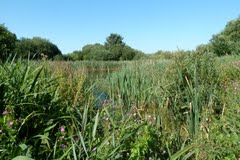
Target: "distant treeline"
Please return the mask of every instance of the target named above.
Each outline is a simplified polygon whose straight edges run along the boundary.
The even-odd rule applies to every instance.
[[[64,54],[60,51],[57,45],[53,43],[46,39],[40,37],[26,38],[17,39],[17,35],[10,31],[4,25],[0,25],[0,60],[6,60],[9,56],[14,56],[18,58],[38,60],[39,59],[66,60],[78,61],[79,60],[93,60],[110,61],[129,60],[133,60],[145,58],[171,58],[175,52],[165,51],[158,51],[152,54],[146,54],[127,45],[123,40],[124,38],[120,35],[115,33],[111,33],[106,39],[105,44],[94,43],[96,44],[88,44],[83,47],[82,50],[73,51],[72,53]],[[215,35],[214,34],[208,44],[200,45],[195,49],[199,52],[205,52],[213,53],[219,56],[235,54],[240,54],[240,16],[238,18],[227,23],[223,31]]]

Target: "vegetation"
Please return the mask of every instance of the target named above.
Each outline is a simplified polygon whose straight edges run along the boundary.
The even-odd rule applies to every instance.
[[[217,159],[239,159],[239,114],[238,110],[239,98],[239,57],[225,57],[218,59],[208,54],[197,53],[183,54],[171,60],[142,61],[112,63],[113,62],[98,64],[95,69],[94,63],[73,62],[32,62],[14,61],[1,64],[1,79],[0,83],[1,93],[0,101],[1,105],[1,114],[0,119],[1,159],[15,158],[21,156],[37,159],[143,159],[147,158],[158,159],[175,159],[179,158],[202,159],[208,158]],[[115,66],[118,71],[108,72],[102,77],[96,77],[92,82],[91,71],[86,74],[86,70],[100,69],[100,65],[103,70]],[[108,68],[103,66],[108,64]]]
[[[0,25],[0,60],[5,60],[12,52],[15,46],[15,43],[17,39],[15,34],[9,31],[4,25]]]
[[[15,53],[22,58],[28,59],[26,58],[35,59],[43,59],[41,58],[53,59],[55,56],[60,55],[61,55],[61,52],[56,45],[45,39],[38,37],[33,37],[32,39],[24,38],[23,38],[16,42],[16,44]]]
[[[106,61],[110,61],[129,60],[139,59],[145,54],[141,52],[134,49],[129,46],[126,45],[123,41],[123,37],[117,34],[109,34],[111,35],[106,38],[106,41],[104,45],[98,43],[94,44],[89,44],[83,47],[81,51],[75,51],[67,56],[66,55],[67,59],[74,60],[87,60]]]
[[[213,52],[219,56],[226,55],[239,54],[240,52],[240,31],[239,33],[240,27],[240,17],[238,18],[227,23],[227,24],[224,30],[218,34],[214,35],[211,40],[209,46]]]
[[[185,51],[167,52],[163,51],[143,57],[137,61],[117,61],[134,59],[142,54],[123,43],[123,37],[117,34],[111,34],[104,45],[99,44],[87,45],[81,50],[63,57],[59,52],[48,52],[47,49],[57,50],[56,46],[42,38],[24,39],[12,44],[18,53],[25,54],[21,59],[17,55],[0,62],[0,159],[120,159],[140,160],[147,159],[162,159],[166,160],[187,159],[240,159],[240,112],[239,108],[240,100],[240,58],[236,49],[232,55],[219,54],[214,48],[217,41],[212,41],[208,44],[199,46],[195,51]],[[27,56],[34,59],[34,54],[42,52],[52,56],[45,57],[35,56],[40,61],[26,60]],[[99,60],[97,61],[61,61],[66,59],[71,60]],[[48,58],[53,58],[60,61],[49,61]],[[7,47],[11,45],[6,44],[4,50],[8,53]],[[29,55],[23,52],[29,48]]]

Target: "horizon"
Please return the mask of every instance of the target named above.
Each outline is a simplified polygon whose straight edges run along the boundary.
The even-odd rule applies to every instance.
[[[58,46],[63,54],[71,53],[76,50],[81,50],[85,45],[99,43],[104,44],[106,37],[113,33],[119,34],[124,38],[123,41],[132,48],[148,53],[154,53],[160,50],[166,51],[185,50],[193,50],[199,45],[208,43],[214,34],[221,32],[229,21],[236,19],[239,15],[240,6],[238,0],[232,0],[231,3],[224,1],[220,1],[214,0],[210,2],[206,0],[199,2],[195,2],[188,0],[179,1],[175,0],[158,2],[160,1],[155,0],[147,2],[140,0],[127,1],[125,0],[113,2],[109,0],[98,1],[94,0],[83,2],[75,0],[70,2],[53,0],[49,2],[45,0],[35,2],[28,0],[24,2],[10,0],[2,2],[0,9],[0,24],[4,24],[11,32],[15,33],[18,39],[23,38],[41,37],[47,39]]]

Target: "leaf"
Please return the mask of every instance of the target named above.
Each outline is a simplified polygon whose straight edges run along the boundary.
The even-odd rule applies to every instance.
[[[27,149],[28,148],[26,144],[20,144],[19,146],[22,150],[23,151]]]
[[[13,160],[34,160],[34,159],[24,156],[18,156],[12,159]]]
[[[81,143],[87,156],[88,157],[89,157],[88,154],[85,144],[84,139],[81,133],[82,132],[79,132],[79,136],[80,136]]]
[[[92,136],[93,139],[95,139],[97,127],[99,120],[98,116],[99,118],[99,111],[98,111],[96,116],[95,119],[95,123],[93,127]]]
[[[54,125],[50,126],[43,131],[46,132],[50,130],[56,126],[57,124],[56,122]]]
[[[36,83],[37,83],[37,81],[42,71],[44,66],[40,67],[40,69],[36,75],[32,83],[30,88],[30,92],[32,92],[34,88]],[[36,70],[37,70],[37,69],[36,68]]]
[[[72,148],[74,157],[74,160],[78,160],[77,159],[76,153],[75,144],[73,144],[73,139],[71,139]]]
[[[184,148],[179,151],[170,157],[170,160],[176,160],[186,152],[192,148],[194,146],[191,145],[189,146]]]

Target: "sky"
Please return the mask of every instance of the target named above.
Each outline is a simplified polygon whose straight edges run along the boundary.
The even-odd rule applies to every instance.
[[[217,34],[224,29],[226,23],[239,17],[240,15],[240,0],[0,0],[0,24],[4,24],[10,31],[16,34],[18,38],[31,38],[35,36],[45,38],[57,45],[64,54],[73,52],[75,50],[81,50],[84,45],[98,43],[104,44],[106,37],[113,33],[119,34],[124,38],[124,42],[131,47],[142,51],[146,53],[153,53],[159,50],[167,50],[172,51],[180,49],[185,50],[192,50],[197,46],[201,44],[206,44],[211,38],[213,34]]]

